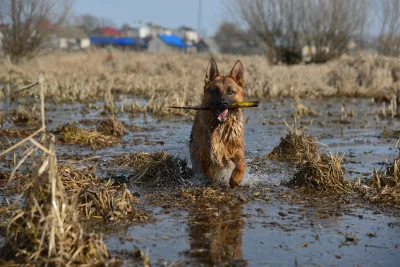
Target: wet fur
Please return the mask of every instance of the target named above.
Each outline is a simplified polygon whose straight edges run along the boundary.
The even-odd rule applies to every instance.
[[[224,179],[224,174],[228,171],[230,174],[229,181],[230,187],[235,187],[241,182],[246,166],[244,159],[244,131],[243,114],[241,109],[232,109],[229,114],[227,119],[224,123],[219,122],[213,110],[204,110],[198,111],[195,117],[190,140],[190,151],[193,168],[195,172],[204,174],[206,176],[213,179]],[[243,68],[242,63],[238,61],[228,76],[220,76],[215,61],[211,58],[206,75],[202,105],[207,106],[218,104],[221,99],[225,99],[229,103],[243,101],[244,95],[242,86],[243,82]],[[235,94],[231,95],[226,94],[228,89],[234,90]]]

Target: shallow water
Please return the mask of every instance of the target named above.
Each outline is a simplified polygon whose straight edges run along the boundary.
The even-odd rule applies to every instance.
[[[106,233],[106,241],[112,254],[123,258],[126,264],[141,265],[140,261],[133,259],[129,253],[135,245],[148,255],[153,265],[180,266],[192,265],[265,266],[307,266],[311,265],[336,266],[396,266],[399,259],[400,233],[399,209],[383,209],[358,201],[354,204],[345,204],[321,196],[322,199],[305,196],[303,201],[293,201],[285,195],[286,188],[280,186],[281,181],[290,179],[295,171],[295,166],[267,159],[260,170],[250,165],[240,188],[235,192],[245,195],[248,200],[236,206],[222,205],[211,205],[200,209],[190,210],[178,207],[166,209],[149,201],[145,196],[146,192],[139,188],[132,189],[140,194],[145,208],[152,211],[156,221],[148,224],[122,227]],[[321,117],[303,117],[297,122],[304,126],[325,145],[324,150],[336,153],[345,153],[346,176],[351,179],[370,175],[374,167],[381,169],[397,155],[397,149],[392,147],[397,139],[380,137],[384,127],[390,130],[400,129],[398,119],[379,119],[376,115],[381,104],[371,105],[369,99],[348,99],[343,102],[347,111],[356,110],[353,117],[342,118],[342,99],[330,98],[302,102],[321,113]],[[88,148],[71,145],[56,145],[60,161],[68,161],[78,154],[80,158],[96,158],[102,175],[111,175],[104,165],[115,155],[143,151],[153,152],[161,149],[183,158],[189,158],[188,141],[192,123],[189,118],[181,117],[162,118],[143,114],[118,113],[117,118],[127,124],[146,128],[123,135],[123,143],[110,148],[94,151]],[[295,101],[289,99],[262,101],[259,108],[245,109],[245,153],[248,164],[254,157],[266,155],[278,144],[280,139],[288,130],[284,122],[294,124]],[[83,127],[95,127],[96,121],[104,118],[99,114],[104,103],[96,102],[89,109],[87,104],[48,104],[46,114],[48,129],[67,123],[80,122]],[[19,103],[0,102],[0,110],[6,110],[17,107]],[[129,169],[117,169],[117,176],[129,177]],[[345,242],[346,238],[342,233],[357,237],[357,242]],[[256,191],[261,191],[263,199],[248,197]],[[12,122],[8,121],[2,127],[13,128]],[[144,99],[136,99],[140,103],[145,103]],[[148,146],[145,141],[155,142]],[[118,107],[123,101],[117,101]],[[126,96],[129,100],[135,97]]]

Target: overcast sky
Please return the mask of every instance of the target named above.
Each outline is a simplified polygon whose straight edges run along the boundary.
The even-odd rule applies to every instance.
[[[202,12],[201,27],[207,36],[213,35],[221,22],[227,19],[227,13],[222,0],[76,0],[73,11],[75,15],[89,14],[110,19],[120,26],[124,23],[129,23],[135,21],[151,22],[169,28],[175,28],[184,25],[198,30],[198,12],[199,2],[202,2]]]

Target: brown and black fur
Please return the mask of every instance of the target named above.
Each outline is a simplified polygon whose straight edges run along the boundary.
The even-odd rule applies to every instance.
[[[190,140],[190,152],[194,171],[214,179],[220,178],[229,169],[230,177],[229,183],[232,188],[237,186],[242,181],[246,165],[244,158],[244,131],[243,114],[241,109],[231,109],[225,122],[220,121],[217,113],[220,112],[214,109],[198,111],[195,117]],[[243,66],[240,60],[236,62],[228,76],[220,76],[216,63],[214,59],[210,59],[207,69],[205,79],[204,93],[202,103],[203,106],[213,106],[221,110],[225,109],[230,106],[233,102],[242,102],[244,98],[243,82],[244,70]]]

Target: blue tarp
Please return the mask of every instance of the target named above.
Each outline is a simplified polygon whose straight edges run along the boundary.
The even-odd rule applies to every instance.
[[[109,45],[136,45],[140,44],[140,41],[134,38],[122,37],[124,38],[105,37],[90,37],[90,40],[92,44]]]
[[[158,37],[167,44],[170,45],[178,47],[182,47],[183,48],[188,46],[180,37],[176,35],[172,35],[158,34]]]

